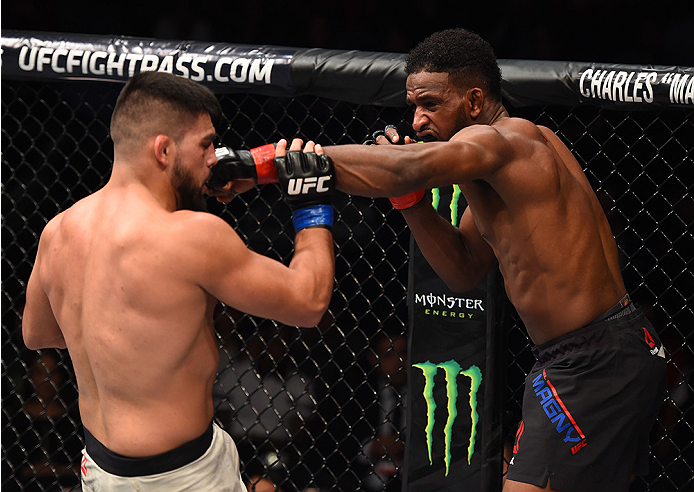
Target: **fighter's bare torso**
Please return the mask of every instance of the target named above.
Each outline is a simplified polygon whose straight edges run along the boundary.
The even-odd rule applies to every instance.
[[[507,153],[504,164],[483,179],[460,183],[461,189],[469,204],[469,209],[479,232],[493,250],[504,278],[508,295],[524,322],[532,339],[537,343],[542,343],[588,323],[613,306],[626,292],[619,270],[616,246],[609,225],[598,200],[577,161],[556,135],[547,128],[539,127],[526,120],[515,118],[502,118],[490,126],[483,125],[465,128],[450,140],[470,139],[470,132],[497,132],[505,147],[496,151]]]
[[[436,126],[436,115],[444,109],[429,110],[426,101],[433,100],[450,113],[443,121],[448,125],[456,113],[445,106],[446,98],[432,95],[436,90],[422,90],[422,100],[416,98],[415,126],[418,132],[435,134],[440,141],[422,144],[365,146],[349,145],[325,148],[334,161],[338,175],[338,188],[348,193],[370,196],[398,196],[422,188],[430,189],[458,183],[469,204],[457,229],[423,202],[402,211],[410,229],[425,257],[436,272],[455,291],[471,290],[485,276],[496,256],[503,275],[508,296],[518,311],[533,341],[540,344],[589,323],[616,304],[626,293],[619,269],[617,250],[607,219],[578,162],[555,134],[526,120],[508,117],[500,104],[490,106],[488,123],[469,124],[448,139],[444,124]],[[457,103],[458,112],[464,104]]]

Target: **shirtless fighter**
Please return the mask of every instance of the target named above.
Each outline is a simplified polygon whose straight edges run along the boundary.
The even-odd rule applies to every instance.
[[[630,301],[619,269],[617,248],[606,217],[577,160],[553,132],[524,119],[509,117],[501,98],[501,73],[490,45],[475,34],[460,28],[436,33],[419,44],[407,57],[407,101],[414,109],[413,127],[419,139],[428,143],[405,145],[343,145],[323,148],[334,162],[338,189],[351,194],[376,197],[396,197],[392,203],[401,210],[421,251],[439,276],[455,291],[467,291],[478,285],[497,258],[508,296],[522,319],[533,342],[537,363],[527,377],[522,420],[504,488],[505,492],[544,490],[581,491],[627,491],[632,474],[646,472],[648,453],[648,435],[665,394],[666,364],[657,334],[639,308]],[[458,184],[469,204],[457,228],[440,216],[423,197],[423,190]],[[391,130],[376,143],[402,142]]]
[[[213,329],[213,311],[219,300],[241,311],[296,326],[314,327],[327,309],[334,281],[331,192],[334,173],[309,143],[301,154],[301,140],[293,141],[290,156],[285,157],[287,143],[280,140],[276,150],[280,180],[285,185],[299,166],[304,174],[322,180],[322,191],[292,197],[296,233],[294,254],[288,266],[250,251],[231,227],[219,217],[200,211],[205,204],[206,182],[217,161],[213,144],[216,135],[214,123],[221,119],[221,107],[212,92],[197,83],[165,73],[147,72],[135,75],[120,93],[110,124],[115,153],[111,178],[103,188],[51,219],[41,235],[37,256],[27,287],[22,334],[27,348],[66,347],[72,359],[79,389],[79,405],[86,441],[82,462],[82,489],[86,491],[164,490],[169,491],[246,491],[239,473],[238,453],[231,437],[213,423],[212,389],[218,364],[218,341]]]

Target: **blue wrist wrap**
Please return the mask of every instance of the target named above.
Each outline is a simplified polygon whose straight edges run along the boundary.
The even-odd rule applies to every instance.
[[[296,233],[307,227],[321,227],[332,228],[333,222],[333,206],[330,204],[323,204],[319,205],[315,205],[295,210],[292,219]]]

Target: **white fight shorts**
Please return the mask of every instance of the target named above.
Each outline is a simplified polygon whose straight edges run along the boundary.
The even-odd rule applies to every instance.
[[[213,423],[210,429],[203,436],[172,451],[150,458],[130,458],[117,455],[111,452],[100,443],[85,429],[86,447],[83,451],[81,466],[81,484],[83,492],[159,491],[242,492],[246,491],[240,475],[240,462],[237,448],[230,435]],[[174,469],[156,473],[146,473],[132,477],[132,470],[156,469],[157,464],[175,462],[191,448],[191,444],[199,444],[206,436],[209,443],[211,433],[211,442],[202,455],[187,463]],[[90,449],[102,466],[98,465],[86,450]],[[109,468],[110,472],[101,467]],[[124,470],[122,475],[119,470]]]

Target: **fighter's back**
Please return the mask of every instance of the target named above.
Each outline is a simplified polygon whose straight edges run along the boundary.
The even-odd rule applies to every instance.
[[[80,392],[80,408],[85,427],[111,451],[129,456],[145,456],[161,453],[199,436],[207,427],[212,416],[211,388],[215,376],[218,358],[216,339],[208,321],[215,302],[197,283],[184,255],[190,253],[185,246],[186,224],[196,213],[185,211],[171,213],[164,210],[143,186],[107,187],[80,201],[51,221],[42,236],[40,278],[71,355]]]

